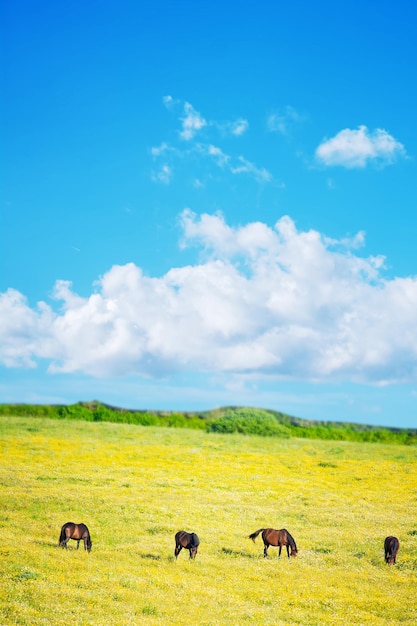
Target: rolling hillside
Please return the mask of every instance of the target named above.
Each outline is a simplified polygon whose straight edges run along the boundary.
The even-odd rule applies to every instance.
[[[47,417],[55,419],[70,419],[138,424],[146,426],[162,426],[199,429],[212,432],[281,437],[285,438],[293,437],[317,439],[377,442],[387,442],[403,444],[417,444],[417,429],[402,429],[338,422],[312,421],[288,415],[278,411],[249,407],[238,407],[234,406],[218,408],[208,411],[194,412],[133,410],[111,406],[97,401],[91,402],[82,402],[72,405],[46,405],[4,404],[0,405],[0,415],[28,415],[36,417]]]

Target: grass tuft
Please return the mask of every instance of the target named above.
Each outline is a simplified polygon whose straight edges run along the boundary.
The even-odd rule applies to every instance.
[[[150,605],[146,605],[141,609],[141,613],[145,615],[151,615],[158,616],[158,611],[157,607]]]
[[[31,570],[27,569],[23,569],[23,570],[13,576],[13,580],[17,582],[24,582],[30,580],[36,580],[39,576],[37,573]]]

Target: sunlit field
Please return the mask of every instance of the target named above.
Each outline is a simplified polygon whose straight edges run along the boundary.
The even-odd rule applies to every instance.
[[[50,625],[195,624],[202,625],[281,624],[294,625],[417,624],[417,447],[409,446],[221,435],[198,431],[113,424],[2,417],[0,421],[1,468],[0,475],[0,624]],[[261,527],[287,528],[297,542],[298,558],[287,559],[285,548],[279,560],[276,548],[271,547],[265,560],[261,536],[253,543],[247,536]],[[61,525],[67,521],[84,522],[89,527],[94,545],[90,554],[70,540],[68,551],[57,547]],[[195,531],[202,542],[194,562],[185,550],[174,560],[174,535],[177,530]],[[383,541],[389,533],[397,536],[401,544],[395,567],[384,564]]]

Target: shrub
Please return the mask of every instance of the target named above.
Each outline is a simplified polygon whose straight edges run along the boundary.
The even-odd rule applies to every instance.
[[[222,417],[215,419],[208,423],[207,428],[208,432],[227,433],[240,433],[249,435],[272,436],[290,438],[290,432],[288,428],[277,422],[274,416],[265,411],[251,411],[251,409],[235,409],[228,412]]]

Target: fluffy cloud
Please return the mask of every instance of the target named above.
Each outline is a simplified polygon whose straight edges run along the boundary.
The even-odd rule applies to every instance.
[[[377,129],[371,133],[366,126],[360,126],[357,130],[345,129],[341,131],[334,137],[323,142],[316,150],[316,157],[319,161],[328,166],[342,166],[348,168],[360,168],[364,167],[371,161],[377,162],[381,165],[385,165],[394,161],[397,157],[406,155],[405,150],[403,145],[383,129]]]
[[[383,257],[360,257],[351,251],[363,241],[362,233],[351,240],[330,240],[314,230],[300,232],[288,216],[282,217],[273,227],[257,222],[234,228],[228,225],[221,215],[197,215],[186,209],[182,214],[183,246],[196,246],[202,255],[200,262],[189,266],[173,268],[161,277],[147,277],[133,263],[113,267],[99,280],[95,291],[86,299],[77,295],[68,281],[57,281],[53,295],[59,307],[40,302],[36,308],[30,307],[22,294],[11,289],[0,296],[0,329],[2,362],[9,367],[34,367],[38,359],[48,359],[50,371],[83,372],[98,377],[117,375],[162,376],[179,371],[240,373],[249,376],[269,375],[297,380],[348,380],[383,384],[417,380],[417,279],[411,278],[383,279]]]

